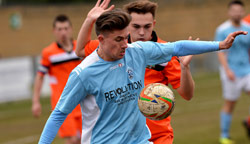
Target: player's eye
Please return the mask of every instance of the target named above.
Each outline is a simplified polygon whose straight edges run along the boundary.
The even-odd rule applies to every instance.
[[[139,29],[141,27],[138,25],[134,25],[132,26],[136,29]]]
[[[144,26],[145,29],[149,29],[151,26],[152,25],[148,25]]]
[[[119,37],[114,40],[117,42],[123,41],[121,40],[124,38]]]

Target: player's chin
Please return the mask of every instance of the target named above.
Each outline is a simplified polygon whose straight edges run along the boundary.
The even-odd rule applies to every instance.
[[[121,53],[120,53],[119,57],[122,58],[125,56],[125,52]]]

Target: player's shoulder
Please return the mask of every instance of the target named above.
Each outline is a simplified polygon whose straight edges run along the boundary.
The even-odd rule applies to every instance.
[[[147,47],[148,44],[153,43],[155,42],[149,41],[137,41],[129,44],[128,43],[128,48],[136,49],[140,48],[138,49],[142,49],[143,47]]]
[[[53,53],[57,51],[58,46],[56,42],[52,42],[52,43],[43,49],[42,52],[44,55],[45,53],[48,54]]]
[[[136,42],[135,42],[128,44],[128,45],[127,49],[132,48],[132,49],[135,48],[142,48],[142,46],[141,46],[139,41]]]
[[[243,27],[247,29],[249,32],[250,28],[250,24],[244,21],[241,22],[243,23],[241,23]]]
[[[222,23],[222,24],[217,27],[216,31],[219,32],[223,32],[230,28],[232,25],[231,21],[229,20],[226,21]]]
[[[100,57],[99,59],[98,55],[96,51],[94,52],[85,58],[73,71],[74,72],[78,74],[76,75],[86,75],[86,73],[91,73],[91,70],[88,68],[90,67],[94,64],[98,62],[99,60],[100,62]]]

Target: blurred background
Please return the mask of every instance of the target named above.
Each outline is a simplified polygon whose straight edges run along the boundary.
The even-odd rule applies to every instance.
[[[88,12],[95,4],[96,0],[0,0],[0,143],[7,144],[17,144],[15,143],[27,144],[37,143],[43,127],[51,111],[49,99],[49,85],[47,79],[43,87],[43,99],[42,97],[43,112],[42,117],[38,119],[33,118],[31,112],[31,101],[33,81],[42,49],[54,41],[52,30],[52,24],[54,17],[60,14],[64,14],[68,15],[72,22],[74,31],[73,35],[76,40],[78,32]],[[218,73],[218,62],[216,52],[197,56],[192,59],[191,68],[196,84],[195,96],[191,101],[187,102],[182,99],[177,95],[177,102],[175,111],[173,112],[172,123],[174,129],[175,137],[174,143],[179,144],[217,144],[219,137],[219,114],[222,103],[220,79]],[[216,28],[219,25],[227,19],[227,4],[231,0],[155,0],[159,5],[156,15],[156,31],[161,39],[168,41],[186,40],[189,36],[198,37],[202,40],[213,40]],[[241,122],[249,112],[249,106],[250,100],[244,93],[237,104],[233,118],[232,130],[232,135],[238,144],[248,144],[250,142],[247,138]],[[129,0],[112,0],[112,3],[121,8]],[[242,0],[246,5],[246,12],[250,13],[250,0]],[[56,138],[54,143],[63,143],[60,139]],[[97,38],[93,32],[92,39]]]

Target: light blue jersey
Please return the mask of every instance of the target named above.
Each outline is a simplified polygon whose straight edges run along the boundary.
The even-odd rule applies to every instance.
[[[141,42],[140,45],[136,44],[129,45],[124,58],[113,62],[105,61],[98,56],[96,51],[88,57],[77,67],[74,70],[71,74],[69,80],[72,83],[68,83],[63,93],[58,106],[57,107],[62,113],[70,113],[74,107],[80,102],[82,110],[83,125],[82,132],[82,143],[101,144],[146,144],[148,139],[150,138],[150,134],[146,125],[145,117],[140,112],[137,105],[137,100],[140,92],[144,85],[145,66],[170,61],[173,53],[173,46],[169,45],[169,49],[164,49],[165,53],[159,50],[152,51],[152,47],[141,48]],[[74,94],[74,98],[67,96]]]
[[[219,42],[203,42],[181,41],[179,42],[162,44],[151,42],[138,42],[129,44],[125,55],[122,59],[115,61],[105,61],[98,56],[97,51],[95,51],[90,55],[79,65],[73,70],[69,77],[68,81],[57,105],[55,109],[52,113],[46,124],[39,142],[40,144],[51,143],[57,132],[61,124],[68,114],[80,103],[82,111],[82,144],[147,144],[150,137],[150,132],[146,125],[145,117],[140,112],[137,103],[138,97],[140,92],[144,86],[144,81],[145,69],[147,65],[152,65],[166,62],[171,60],[172,56],[179,56],[193,54],[198,54],[206,52],[215,51],[219,49]]]
[[[241,77],[246,75],[250,73],[250,63],[249,54],[248,52],[250,48],[250,34],[242,36],[242,35],[236,37],[236,38],[231,48],[227,51],[224,52],[227,54],[227,61],[230,68],[234,72],[237,77]],[[216,33],[215,40],[217,41],[221,41],[225,39],[230,33],[241,30],[245,31],[249,31],[247,32],[250,33],[250,26],[242,22],[240,27],[236,27],[232,25],[231,21],[226,21],[217,28]]]

